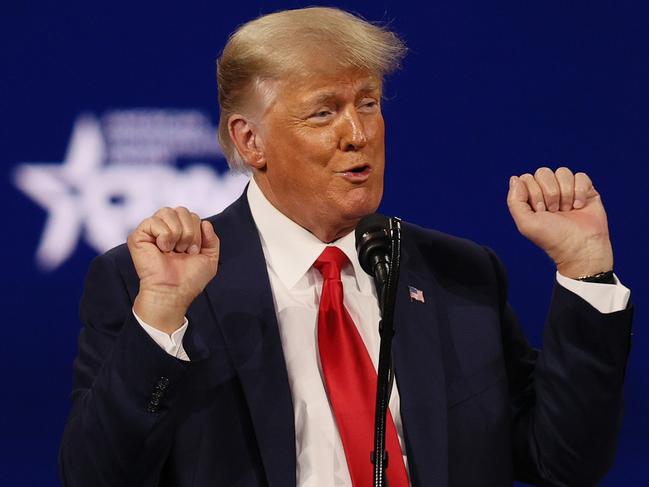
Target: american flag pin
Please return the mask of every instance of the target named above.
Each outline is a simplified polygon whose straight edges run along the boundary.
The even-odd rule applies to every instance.
[[[409,291],[409,295],[411,302],[417,301],[422,303],[426,303],[425,302],[424,296],[422,291],[412,286],[408,286]]]

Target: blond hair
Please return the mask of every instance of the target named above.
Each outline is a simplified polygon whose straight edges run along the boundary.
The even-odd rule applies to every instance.
[[[381,78],[397,69],[406,51],[405,45],[396,34],[379,25],[375,25],[347,12],[334,8],[312,7],[301,9],[281,11],[260,17],[241,26],[230,37],[217,63],[218,100],[220,109],[218,136],[221,147],[232,169],[241,170],[247,169],[229,136],[228,119],[232,114],[245,110],[253,89],[266,80],[282,79],[294,75],[312,72],[314,65],[308,66],[308,60],[314,54],[327,57],[343,68],[355,68],[367,71]]]

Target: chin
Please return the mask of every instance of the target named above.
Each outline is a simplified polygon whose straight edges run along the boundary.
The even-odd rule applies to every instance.
[[[376,212],[379,206],[381,199],[381,194],[376,195],[366,195],[362,198],[349,200],[343,212],[347,220],[359,220],[365,216]]]

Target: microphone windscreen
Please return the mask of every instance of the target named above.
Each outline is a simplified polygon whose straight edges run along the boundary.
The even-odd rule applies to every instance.
[[[373,275],[373,261],[372,257],[378,254],[383,255],[386,260],[390,251],[390,241],[389,237],[390,219],[384,215],[378,213],[374,213],[362,218],[355,229],[356,248],[361,266],[366,273]]]

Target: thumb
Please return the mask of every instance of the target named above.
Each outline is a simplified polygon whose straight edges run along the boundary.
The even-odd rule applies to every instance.
[[[201,232],[202,244],[201,253],[218,259],[220,247],[220,241],[218,237],[214,231],[213,225],[208,221],[201,221]]]
[[[510,187],[507,198],[507,202],[509,210],[516,224],[519,228],[524,218],[534,212],[528,203],[529,194],[525,183],[515,175],[510,178]]]

